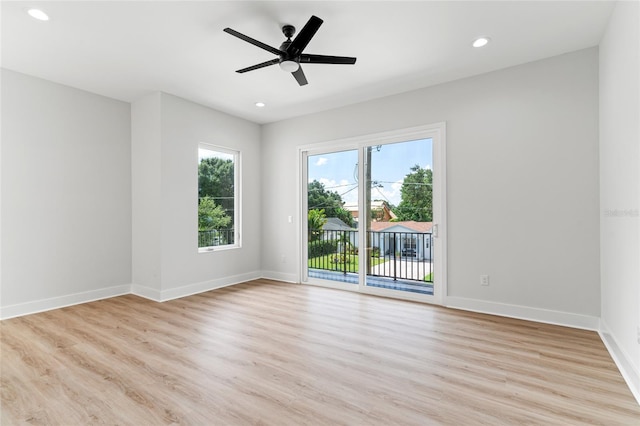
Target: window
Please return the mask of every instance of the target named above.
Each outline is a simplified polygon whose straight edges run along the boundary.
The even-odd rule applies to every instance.
[[[198,151],[198,248],[200,252],[211,251],[220,248],[227,248],[240,247],[239,230],[239,164],[240,152],[205,144],[200,144]]]

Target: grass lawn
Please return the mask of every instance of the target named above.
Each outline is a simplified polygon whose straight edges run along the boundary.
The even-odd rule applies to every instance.
[[[313,268],[326,270],[341,271],[345,271],[344,259],[344,255],[334,254],[327,255],[308,259],[308,267]],[[346,255],[346,271],[349,272],[357,273],[359,269],[359,255]],[[371,258],[372,265],[377,265],[384,262],[384,259],[378,258]]]
[[[427,274],[424,278],[424,281],[431,282],[433,281],[433,273],[431,273]]]

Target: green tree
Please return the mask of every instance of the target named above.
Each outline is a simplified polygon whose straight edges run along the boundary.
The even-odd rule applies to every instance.
[[[344,210],[343,207],[344,203],[340,195],[336,192],[326,190],[324,184],[316,180],[314,180],[308,184],[308,211],[323,209],[327,217],[339,217],[338,215],[340,210]]]
[[[351,212],[347,210],[342,207],[335,209],[335,217],[339,218],[343,222],[350,227],[353,227],[353,217]]]
[[[205,158],[200,161],[199,168],[199,187],[199,198],[211,197],[215,204],[221,206],[225,214],[233,218],[235,188],[234,187],[234,167],[233,160],[214,157],[210,158]]]
[[[313,209],[308,211],[308,225],[309,241],[314,241],[320,238],[322,229],[324,225],[327,221],[326,215],[324,209]]]
[[[232,221],[232,218],[228,216],[220,205],[216,205],[212,198],[207,196],[200,199],[198,207],[198,227],[199,231],[221,230],[228,229]]]
[[[411,173],[407,174],[404,179],[401,190],[401,202],[394,211],[400,221],[412,220],[420,222],[428,222],[432,221],[432,180],[433,182],[432,170],[415,165],[410,169]]]

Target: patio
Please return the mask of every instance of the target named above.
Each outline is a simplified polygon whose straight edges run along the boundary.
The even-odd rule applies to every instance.
[[[366,285],[372,287],[384,288],[396,290],[424,294],[433,295],[433,282],[415,281],[399,279],[394,280],[393,278],[378,276],[366,275]],[[309,268],[308,273],[309,277],[341,282],[357,285],[359,281],[358,273],[346,273],[335,271],[330,271],[318,269],[313,269]]]

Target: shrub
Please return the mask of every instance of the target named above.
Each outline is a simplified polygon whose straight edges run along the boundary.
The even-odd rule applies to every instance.
[[[308,258],[313,258],[323,256],[329,254],[336,253],[338,245],[338,240],[318,240],[309,242],[308,247]]]

